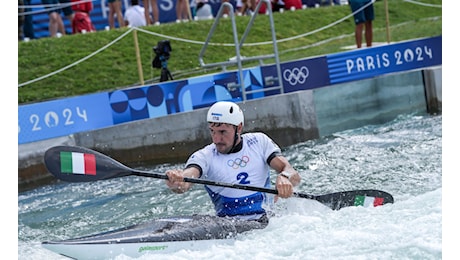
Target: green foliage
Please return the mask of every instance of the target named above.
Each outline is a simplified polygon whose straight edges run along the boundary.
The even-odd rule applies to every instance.
[[[135,33],[127,28],[66,36],[59,38],[47,38],[18,43],[18,81],[21,86],[18,90],[18,103],[38,102],[58,98],[112,90],[129,86],[141,85],[134,41]],[[348,5],[307,9],[273,14],[280,62],[344,51],[345,46],[354,46],[354,25],[352,17],[344,18],[350,15],[351,11]],[[215,20],[211,20],[176,24],[171,23],[154,26],[143,27],[137,33],[144,84],[158,82],[161,70],[156,68],[152,68],[151,63],[155,55],[152,48],[157,45],[158,41],[167,39],[171,41],[172,50],[168,65],[174,79],[182,79],[222,71],[220,67],[203,69],[199,64],[199,55]],[[388,0],[389,28],[391,42],[405,41],[410,39],[437,36],[442,34],[442,9],[438,7],[419,5],[399,0]],[[219,21],[202,58],[205,64],[227,61],[236,55],[231,20],[227,18]],[[274,54],[269,16],[258,14],[239,54],[247,57]],[[375,3],[374,42],[386,43],[387,39],[385,1],[380,0]],[[247,27],[250,17],[244,16],[235,17],[238,41],[240,40]],[[442,5],[442,0],[422,0],[425,4]],[[259,62],[246,62],[243,67],[257,66]],[[266,59],[263,64],[273,64],[275,59]],[[238,69],[234,66],[225,68],[231,70]]]

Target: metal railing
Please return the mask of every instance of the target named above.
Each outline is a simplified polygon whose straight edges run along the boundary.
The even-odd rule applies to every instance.
[[[220,66],[225,71],[227,66],[237,65],[238,69],[238,82],[231,83],[227,84],[227,89],[234,90],[237,88],[241,88],[242,96],[243,100],[246,100],[247,95],[250,94],[275,90],[279,90],[281,95],[284,91],[281,75],[281,70],[276,37],[274,23],[273,14],[270,0],[261,0],[257,5],[245,31],[240,41],[238,39],[234,10],[233,5],[227,2],[223,2],[217,13],[216,17],[205,42],[199,54],[199,60],[200,64],[203,68],[216,67]],[[263,3],[265,3],[268,11],[271,32],[274,51],[274,54],[247,57],[243,57],[240,55],[240,51],[251,29]],[[235,59],[229,59],[228,61],[218,62],[206,64],[203,59],[204,54],[221,18],[223,17],[224,8],[229,8],[229,16],[232,23],[233,39],[235,47]],[[256,90],[250,90],[248,91],[244,85],[243,68],[242,63],[246,61],[253,61],[258,60],[260,64],[265,59],[273,59],[274,57],[277,72],[277,76],[269,76],[264,79],[265,86],[273,86]]]

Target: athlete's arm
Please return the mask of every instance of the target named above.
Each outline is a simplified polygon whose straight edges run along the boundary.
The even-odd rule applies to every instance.
[[[285,198],[292,196],[293,192],[293,187],[298,185],[301,180],[299,173],[293,168],[285,157],[280,155],[277,155],[271,159],[269,163],[270,167],[279,173],[276,179],[276,183],[275,185],[277,190],[280,197]]]
[[[170,170],[166,171],[166,175],[168,176],[168,180],[165,181],[167,185],[173,192],[178,193],[183,193],[187,191],[191,188],[192,184],[192,183],[188,182],[184,182],[184,177],[193,178],[199,178],[201,174],[199,168],[193,166],[189,167],[188,167],[183,170],[179,169]]]

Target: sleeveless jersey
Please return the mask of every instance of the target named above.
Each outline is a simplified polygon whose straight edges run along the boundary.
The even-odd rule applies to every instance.
[[[213,181],[270,188],[270,168],[266,161],[272,153],[281,153],[280,148],[268,136],[263,133],[247,133],[242,135],[242,149],[238,152],[227,154],[222,154],[218,152],[214,144],[208,145],[192,154],[185,165],[195,164],[200,166],[202,170],[202,174],[201,178]],[[252,191],[208,185],[204,185],[215,207],[216,212],[218,216],[236,216],[243,219],[256,219],[266,212],[264,208],[270,204],[270,200],[265,193]]]

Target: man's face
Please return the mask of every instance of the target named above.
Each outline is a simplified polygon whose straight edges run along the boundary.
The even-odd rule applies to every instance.
[[[208,124],[213,143],[216,145],[217,150],[221,153],[226,154],[231,150],[233,145],[236,128],[235,126],[229,124],[221,123],[210,123]]]

